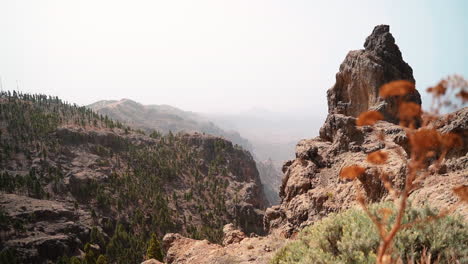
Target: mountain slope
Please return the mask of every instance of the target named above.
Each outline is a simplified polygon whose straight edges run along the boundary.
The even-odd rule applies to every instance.
[[[248,152],[221,138],[199,134],[161,135],[155,131],[148,136],[85,108],[67,104],[54,97],[6,92],[0,94],[0,226],[1,247],[0,260],[16,258],[19,263],[44,263],[48,260],[54,261],[63,256],[73,256],[84,254],[85,258],[95,259],[100,255],[118,263],[137,263],[143,259],[153,232],[159,241],[166,232],[179,232],[197,239],[205,238],[215,242],[222,240],[222,227],[229,222],[234,222],[246,232],[263,233],[262,210],[266,204],[254,160]]]
[[[264,191],[267,195],[268,200],[270,204],[278,204],[279,200],[278,189],[279,189],[281,176],[279,172],[279,165],[268,161],[268,154],[262,152],[259,144],[255,149],[249,141],[233,130],[224,130],[213,123],[209,121],[209,116],[206,117],[189,111],[184,111],[174,107],[166,105],[144,105],[128,99],[123,99],[118,101],[113,100],[107,101],[100,101],[92,104],[86,107],[136,128],[146,131],[158,130],[165,134],[171,132],[195,132],[204,133],[225,138],[249,151],[254,154],[260,174],[260,176]],[[278,153],[271,150],[276,147],[271,144],[263,144],[262,147],[267,145],[271,146],[267,150],[270,156]],[[281,149],[280,153],[288,152]],[[284,154],[279,163],[285,158]],[[293,148],[291,148],[291,155],[293,152]]]

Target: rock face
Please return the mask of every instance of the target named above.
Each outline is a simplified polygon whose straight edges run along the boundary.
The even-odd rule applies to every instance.
[[[276,205],[280,203],[279,192],[279,188],[281,184],[282,172],[277,168],[278,166],[270,159],[263,161],[257,161],[257,166],[262,183],[264,192],[271,206],[272,205]]]
[[[379,90],[380,86],[391,81],[398,80],[406,80],[415,83],[411,67],[403,60],[402,55],[392,35],[389,31],[389,25],[380,25],[375,27],[371,35],[367,37],[363,50],[350,51],[341,65],[339,71],[336,75],[336,84],[327,92],[329,112],[331,114],[335,113],[353,117],[357,117],[360,113],[371,109],[380,111],[388,122],[398,123],[397,110],[397,105],[394,98],[385,99],[379,98]],[[416,91],[406,96],[405,100],[421,104],[420,94]]]
[[[231,142],[217,137],[195,133],[182,135],[180,139],[188,145],[193,146],[202,158],[204,166],[201,166],[203,171],[208,175],[214,174],[210,171],[213,163],[222,162],[219,160],[229,158],[223,162],[225,166],[223,171],[218,171],[218,180],[228,183],[224,192],[225,204],[228,215],[231,216],[225,221],[231,220],[246,233],[264,234],[265,233],[262,223],[264,212],[268,202],[264,194],[255,162],[253,158],[248,151],[235,147]],[[182,194],[192,189],[192,182],[183,180],[179,183],[175,191]],[[193,207],[192,203],[181,204],[179,206],[180,213],[184,214],[191,211]],[[227,150],[222,158],[219,151],[221,149]],[[203,223],[203,218],[199,220]],[[190,217],[189,213],[186,217]]]
[[[72,206],[62,202],[42,200],[13,194],[0,194],[0,205],[3,210],[8,213],[9,220],[20,225],[22,231],[14,231],[18,234],[12,234],[5,230],[3,230],[4,247],[17,249],[17,258],[22,260],[26,263],[39,263],[45,259],[55,259],[59,256],[77,254],[77,248],[84,246],[82,241],[86,241],[92,224],[92,219],[90,213],[83,210],[73,208]]]

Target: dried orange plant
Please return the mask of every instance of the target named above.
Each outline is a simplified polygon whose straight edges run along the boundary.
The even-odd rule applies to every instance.
[[[403,224],[403,218],[407,207],[409,194],[432,172],[438,170],[444,161],[449,150],[461,146],[463,142],[462,136],[452,133],[442,133],[432,127],[431,123],[441,119],[440,113],[441,109],[454,109],[468,103],[468,82],[461,77],[455,75],[447,78],[427,90],[434,98],[430,111],[423,113],[419,104],[404,101],[406,95],[415,91],[414,83],[402,80],[387,83],[380,88],[380,96],[384,99],[388,98],[396,101],[398,108],[398,118],[408,137],[410,146],[410,153],[406,163],[407,169],[404,188],[395,188],[392,183],[391,176],[377,168],[379,172],[378,176],[396,205],[396,216],[390,224],[389,220],[394,211],[389,208],[380,209],[377,213],[379,217],[370,212],[365,196],[360,191],[357,196],[358,201],[377,228],[380,238],[380,244],[377,253],[377,264],[397,263],[402,261],[391,258],[394,238],[400,230],[441,218],[451,213],[462,203],[468,203],[468,186],[458,186],[452,190],[459,198],[459,202],[448,208],[441,210],[438,215]],[[376,111],[368,111],[361,114],[356,121],[357,126],[371,126],[383,119],[383,115]],[[340,177],[346,179],[355,180],[365,173],[366,169],[357,165],[352,165],[341,170]],[[368,155],[367,160],[370,164],[381,165],[386,163],[389,155],[386,151],[378,150]],[[385,144],[385,134],[380,130],[378,138]],[[402,152],[397,155],[404,156]],[[421,263],[426,262],[421,259]]]

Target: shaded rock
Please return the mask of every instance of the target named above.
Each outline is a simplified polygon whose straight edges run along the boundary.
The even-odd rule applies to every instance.
[[[235,228],[236,227],[232,224],[228,224],[224,226],[223,231],[224,235],[222,244],[225,246],[231,244],[235,243],[239,243],[241,241],[246,237],[245,233]]]
[[[83,246],[83,242],[88,238],[91,227],[91,218],[89,213],[71,208],[65,203],[57,201],[42,200],[14,194],[0,194],[0,206],[7,214],[8,222],[16,224],[6,226],[6,229],[2,236],[4,246],[11,248],[16,250],[18,259],[34,263],[41,263],[47,260],[54,260],[64,255],[69,255],[73,253]]]
[[[230,205],[228,209],[234,217],[235,222],[237,226],[241,228],[244,232],[249,233],[255,233],[260,235],[265,234],[263,223],[264,211],[261,210],[248,203],[242,202]]]
[[[280,200],[278,190],[281,183],[282,174],[278,165],[274,163],[271,159],[263,161],[257,161],[257,166],[263,187],[264,192],[269,202],[269,206],[279,204]]]

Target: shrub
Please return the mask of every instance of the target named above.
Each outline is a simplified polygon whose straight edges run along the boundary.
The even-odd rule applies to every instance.
[[[98,260],[97,258],[96,264],[108,264],[108,260],[106,256],[104,255],[99,255]]]
[[[368,208],[366,195],[358,190],[356,198],[377,229],[380,238],[380,242],[377,251],[377,264],[393,263],[397,261],[393,255],[396,236],[401,231],[417,224],[429,222],[447,216],[462,204],[468,202],[468,185],[463,185],[452,188],[460,201],[445,208],[436,214],[412,220],[405,215],[409,196],[420,184],[425,178],[429,177],[432,171],[437,171],[442,165],[447,154],[453,149],[463,146],[462,134],[444,133],[434,128],[433,122],[442,118],[438,113],[445,105],[454,108],[460,107],[467,102],[463,96],[468,86],[468,82],[459,76],[452,76],[442,81],[435,87],[431,87],[426,91],[433,93],[434,101],[430,112],[425,112],[425,117],[424,123],[421,116],[422,112],[420,105],[412,102],[407,102],[406,98],[415,88],[413,83],[402,80],[393,81],[380,87],[380,94],[382,98],[392,97],[398,106],[398,113],[399,123],[404,129],[409,140],[410,148],[410,158],[406,163],[408,169],[405,178],[405,183],[402,190],[394,186],[391,179],[395,175],[388,175],[378,168],[374,167],[379,171],[378,177],[394,201],[398,201],[398,212],[391,218],[392,211],[388,208],[382,211],[382,217],[373,216]],[[356,126],[372,126],[384,117],[379,113],[371,110],[360,114],[356,122]],[[367,170],[359,165],[353,165],[341,169],[340,175],[341,179],[356,180]],[[369,154],[366,158],[368,162],[377,166],[387,164],[388,152],[379,150]],[[381,143],[386,144],[385,131],[376,129],[376,136]],[[452,102],[451,96],[454,92],[463,99],[461,104]],[[421,262],[430,262],[431,252],[424,251]],[[403,223],[405,216],[410,222]],[[449,88],[451,92],[446,93]],[[401,153],[396,152],[401,157]]]
[[[301,263],[375,263],[377,257],[375,252],[379,246],[379,236],[376,228],[372,221],[362,209],[350,209],[338,214],[332,214],[311,226],[305,228],[300,232],[297,240],[290,243],[278,251],[271,263],[276,264]],[[403,229],[397,234],[392,254],[395,259],[400,259],[404,261],[419,260],[423,254],[430,254],[433,260],[439,259],[439,263],[453,263],[454,258],[463,263],[468,263],[468,226],[459,216],[448,216],[443,218],[421,224],[408,229]],[[436,211],[429,209],[413,209],[408,209],[403,220],[403,224],[419,219],[423,219],[428,216],[437,215]],[[393,212],[389,217],[394,219],[396,211],[392,205],[388,204],[373,205],[370,209],[371,213],[378,217],[376,212],[389,209]]]

